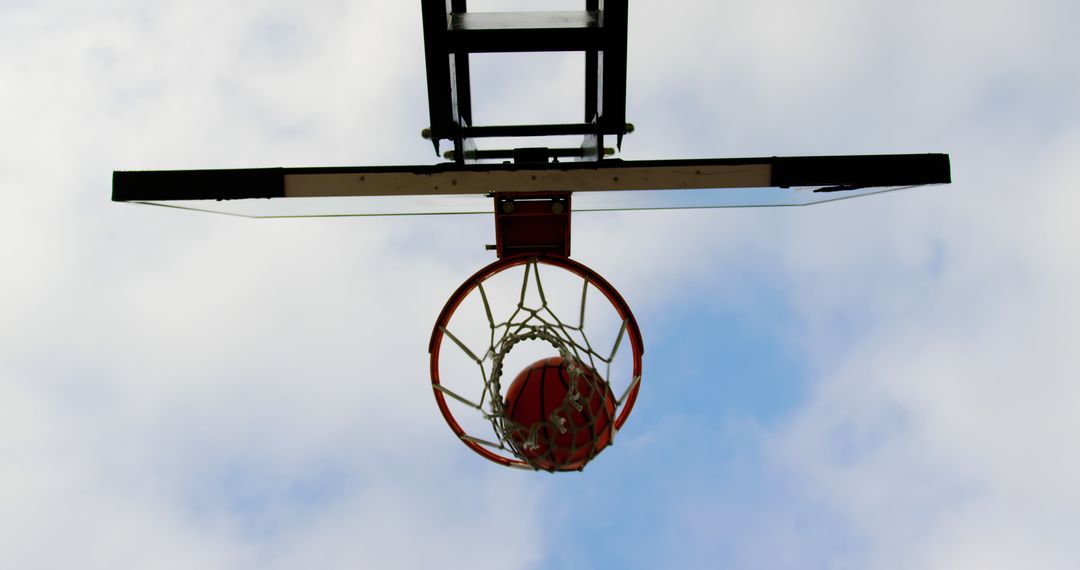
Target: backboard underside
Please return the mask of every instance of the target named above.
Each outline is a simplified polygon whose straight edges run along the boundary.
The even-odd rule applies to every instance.
[[[645,161],[622,161],[504,164],[445,164],[409,166],[163,171],[115,171],[112,200],[260,218],[491,213],[493,193],[573,192],[575,211],[699,208],[799,206],[851,198],[906,187],[951,182],[948,155],[937,154],[884,155]]]

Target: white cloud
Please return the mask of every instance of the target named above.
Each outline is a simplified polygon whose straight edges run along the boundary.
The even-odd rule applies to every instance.
[[[24,9],[1,47],[21,56],[4,64],[4,132],[2,177],[6,206],[0,216],[0,257],[3,263],[0,435],[0,566],[26,568],[309,566],[316,559],[328,566],[466,566],[481,541],[511,566],[530,566],[536,559],[537,518],[523,490],[529,475],[496,470],[457,444],[436,409],[427,380],[425,341],[443,297],[465,274],[449,260],[400,255],[425,231],[414,222],[283,222],[270,224],[108,204],[108,172],[114,168],[167,168],[287,164],[387,162],[408,140],[427,161],[430,150],[417,135],[425,120],[417,11],[387,6],[236,5],[117,2],[94,7],[47,5]],[[414,548],[420,538],[437,549]],[[415,88],[402,97],[402,82]]]
[[[431,148],[415,135],[426,123],[418,10],[393,4],[146,3],[117,1],[101,7],[62,2],[2,8],[0,48],[21,56],[0,62],[2,126],[0,184],[7,200],[0,212],[0,364],[0,564],[13,567],[431,566],[463,566],[477,558],[530,568],[543,559],[554,494],[527,475],[494,469],[458,446],[438,416],[426,382],[426,343],[432,320],[449,292],[484,261],[490,220],[478,218],[261,223],[107,204],[109,169],[427,162]],[[1067,74],[1073,5],[1049,2],[979,5],[959,0],[945,3],[670,3],[632,6],[630,119],[639,127],[624,146],[634,158],[789,152],[953,152],[956,185],[810,209],[576,216],[575,254],[621,288],[641,318],[693,303],[706,315],[721,309],[755,314],[763,285],[796,311],[782,333],[803,350],[817,380],[802,408],[771,434],[754,425],[736,437],[763,445],[746,473],[768,472],[777,493],[748,484],[672,504],[664,529],[688,567],[714,554],[772,567],[1069,567],[1080,513],[1076,444],[1078,283],[1073,158],[1080,150],[1073,118],[1078,84]],[[687,475],[686,488],[709,489],[709,483]]]
[[[822,380],[805,406],[771,443],[784,468],[800,475],[807,501],[824,503],[841,516],[869,546],[860,566],[880,568],[1070,567],[1079,554],[1072,538],[1080,528],[1080,496],[1075,491],[1080,465],[1072,451],[1077,446],[1080,360],[1074,349],[1080,337],[1072,325],[1080,316],[1075,293],[1080,281],[1075,245],[1080,237],[1070,214],[1080,205],[1070,189],[1078,183],[1070,158],[1078,151],[1075,136],[1034,140],[1028,133],[1012,131],[1008,109],[996,125],[982,127],[1000,139],[958,141],[956,186],[895,200],[884,212],[864,204],[835,207],[799,221],[797,231],[814,239],[787,243],[789,279],[806,287],[794,297],[810,332],[803,345],[817,362]],[[1075,124],[1064,118],[1061,126],[1075,130]]]
[[[714,33],[715,45],[699,41],[705,33],[642,37],[633,55],[648,59],[664,82],[636,85],[630,119],[639,125],[627,148],[644,154],[711,155],[707,147],[791,149],[815,152],[952,152],[955,185],[796,211],[679,213],[603,222],[650,230],[626,235],[620,249],[591,247],[588,254],[630,273],[628,296],[651,308],[693,297],[704,317],[711,306],[738,307],[764,288],[792,307],[794,320],[775,332],[800,347],[817,380],[806,400],[785,427],[762,439],[770,459],[749,472],[775,477],[777,500],[732,495],[755,486],[740,478],[730,493],[673,505],[673,520],[695,520],[703,538],[672,544],[672,554],[699,563],[705,555],[733,557],[755,567],[791,567],[791,552],[808,553],[797,566],[898,568],[1069,567],[1078,554],[1072,540],[1080,520],[1080,499],[1074,489],[1080,465],[1075,458],[1080,360],[1075,354],[1080,233],[1073,221],[1077,124],[1072,111],[1080,83],[1059,71],[1073,41],[1061,16],[1075,8],[1052,2],[979,6],[953,1],[943,4],[870,5],[765,3],[733,11],[718,4],[709,18],[683,19],[689,6],[657,6],[650,16],[654,27],[729,27],[736,33]],[[770,31],[742,23],[762,21],[773,9],[784,12]],[[679,113],[649,113],[653,106],[667,110],[678,97],[690,97]],[[697,85],[688,96],[672,85]],[[762,308],[751,303],[741,309],[752,313]],[[725,515],[742,521],[729,527]]]

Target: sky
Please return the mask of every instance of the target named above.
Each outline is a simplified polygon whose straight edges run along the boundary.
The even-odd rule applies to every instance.
[[[655,568],[1072,568],[1080,557],[1080,383],[1079,212],[1080,80],[1074,60],[1080,5],[1062,0],[635,2],[630,7],[627,115],[637,129],[623,144],[626,159],[931,152],[951,154],[954,184],[807,208],[585,214],[574,216],[573,255],[615,284],[634,310],[645,338],[644,375],[638,405],[617,440],[581,473],[553,474],[502,469],[457,442],[436,409],[427,372],[427,342],[438,310],[461,281],[492,259],[488,216],[296,220],[249,220],[109,202],[113,169],[426,164],[438,160],[418,132],[428,125],[419,3],[327,0],[289,1],[2,0],[0,9],[0,378],[0,566],[7,568]],[[532,113],[573,118],[580,106],[580,61],[552,55],[521,68],[495,56],[476,63],[476,122],[498,123]],[[576,9],[578,3],[471,1],[471,10]]]

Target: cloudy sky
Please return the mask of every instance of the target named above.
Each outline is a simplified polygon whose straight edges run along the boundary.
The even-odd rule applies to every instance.
[[[1073,568],[1080,557],[1080,297],[1079,212],[1080,80],[1075,62],[1078,3],[1062,0],[633,2],[630,20],[628,118],[638,129],[624,144],[625,159],[945,151],[952,155],[955,184],[809,208],[576,215],[573,254],[616,284],[634,309],[645,335],[645,374],[639,403],[617,442],[581,473],[555,475],[504,469],[481,459],[455,440],[436,410],[427,377],[426,342],[443,301],[464,278],[491,260],[488,216],[256,221],[109,202],[113,169],[422,164],[437,160],[419,132],[427,123],[419,3],[368,0],[154,1],[1,0],[0,13],[0,566],[7,568],[611,568]],[[494,56],[477,63],[477,123],[497,123],[536,112],[573,119],[580,104],[580,60],[556,55],[516,68]],[[471,10],[575,9],[578,2],[471,1]]]

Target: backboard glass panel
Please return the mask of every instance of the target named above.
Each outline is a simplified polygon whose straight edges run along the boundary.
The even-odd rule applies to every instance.
[[[875,155],[840,157],[786,157],[660,161],[617,161],[522,164],[457,165],[452,163],[420,166],[317,168],[279,168],[232,170],[114,172],[114,200],[256,218],[370,216],[492,213],[492,193],[573,192],[573,211],[584,211],[801,206],[875,194],[908,187],[949,182],[949,164],[947,155]]]
[[[249,199],[214,201],[201,200],[137,201],[133,203],[252,218],[296,218],[476,214],[491,214],[493,205],[491,196],[474,194],[450,196],[431,196],[329,197],[274,199]],[[860,197],[909,188],[913,186],[867,188],[842,192],[815,192],[819,187],[731,189],[702,189],[680,192],[664,190],[640,191],[616,191],[601,193],[574,192],[573,212],[733,208],[806,206]]]

